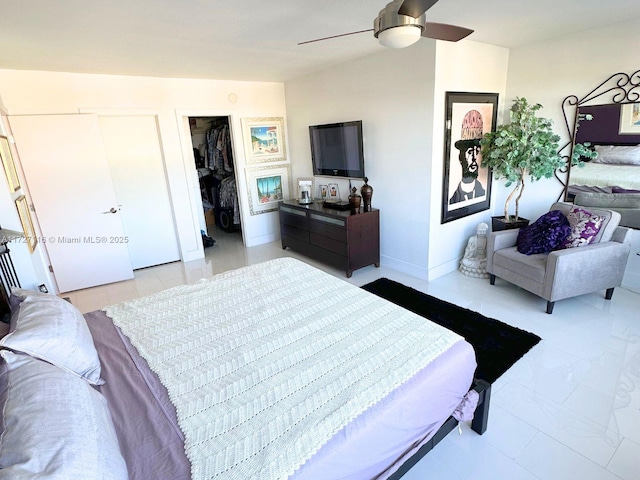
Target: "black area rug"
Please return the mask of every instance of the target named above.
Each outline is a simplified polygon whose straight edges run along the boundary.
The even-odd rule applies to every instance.
[[[493,383],[519,359],[542,339],[536,335],[512,326],[495,319],[488,318],[474,311],[457,306],[391,280],[383,278],[365,285],[362,288],[422,316],[463,336],[474,348],[478,365],[475,377]]]

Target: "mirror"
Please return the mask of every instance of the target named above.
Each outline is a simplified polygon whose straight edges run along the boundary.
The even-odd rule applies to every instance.
[[[627,190],[640,190],[640,153],[636,149],[640,150],[640,69],[632,73],[615,73],[580,99],[577,95],[568,95],[561,104],[569,140],[559,151],[566,161],[566,166],[556,172],[556,177],[564,186],[564,200],[571,201],[580,191],[612,192],[614,188],[618,191]],[[584,167],[572,166],[570,161],[574,153],[574,145],[589,142],[599,154],[597,159],[586,162]]]
[[[613,103],[598,105],[582,105],[577,108],[577,123],[574,144],[589,142],[598,153],[598,158],[585,162],[583,167],[570,166],[566,192],[566,200],[571,201],[578,192],[622,193],[627,190],[640,190],[640,103]]]

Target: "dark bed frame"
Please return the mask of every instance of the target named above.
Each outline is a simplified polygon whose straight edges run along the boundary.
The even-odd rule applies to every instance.
[[[454,417],[450,416],[430,440],[421,447],[417,452],[404,462],[398,470],[388,478],[390,480],[398,480],[405,474],[454,429],[458,425],[458,421]],[[479,395],[479,399],[471,425],[472,430],[481,435],[487,430],[490,401],[491,387],[489,383],[483,380],[475,379],[472,390],[475,390]]]

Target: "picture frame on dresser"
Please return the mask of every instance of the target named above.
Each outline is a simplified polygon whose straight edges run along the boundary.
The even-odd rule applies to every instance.
[[[328,185],[326,184],[319,184],[318,187],[317,197],[319,200],[326,201],[328,197]]]
[[[329,183],[327,186],[327,193],[325,201],[335,203],[341,201],[339,186],[337,183]]]

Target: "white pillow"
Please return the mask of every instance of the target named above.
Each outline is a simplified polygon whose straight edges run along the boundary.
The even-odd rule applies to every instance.
[[[2,350],[0,354],[4,359],[0,376],[0,408],[2,412],[3,433],[0,437],[0,480],[39,479],[128,480],[127,465],[122,456],[106,399],[86,382],[78,377],[47,363],[29,356]]]
[[[92,384],[99,385],[105,382],[100,378],[101,367],[91,334],[84,318],[77,308],[70,303],[53,294],[28,295],[20,305],[12,331],[0,340],[0,347],[28,354],[70,371],[84,378]]]
[[[592,163],[612,164],[627,165],[636,165],[640,166],[640,146],[625,146],[603,145],[595,145],[595,151],[599,154],[596,158],[592,160]]]

